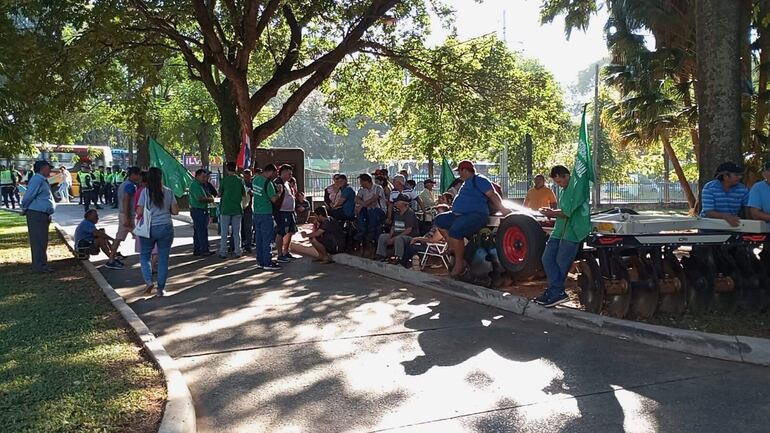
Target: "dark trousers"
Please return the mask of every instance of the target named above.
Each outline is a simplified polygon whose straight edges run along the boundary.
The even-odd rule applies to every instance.
[[[97,204],[96,191],[94,190],[87,190],[85,191],[81,190],[82,204],[87,212],[92,202],[95,206]]]
[[[42,271],[48,268],[47,259],[48,234],[50,221],[50,217],[47,213],[31,210],[26,211],[26,217],[30,244],[32,257],[32,268],[36,271]]]
[[[241,240],[243,248],[250,248],[254,243],[253,218],[253,211],[250,209],[244,209],[244,210],[241,228]]]
[[[377,239],[382,230],[382,225],[386,218],[386,214],[382,209],[376,208],[363,208],[359,211],[358,220],[358,228],[359,232],[357,235],[358,240],[362,240],[364,239],[372,241]]]
[[[96,182],[94,183],[94,187],[95,199],[94,204],[99,204],[97,203],[101,201],[103,203],[105,202],[102,200],[104,192],[104,184],[100,182]]]
[[[9,200],[15,210],[16,204],[14,189],[14,185],[4,185],[0,188],[2,192],[3,205],[7,208],[9,207]]]
[[[199,254],[204,253],[209,251],[208,232],[208,228],[209,214],[208,209],[192,208],[191,207],[190,212],[193,222],[193,227],[194,231],[193,238],[193,254]]]

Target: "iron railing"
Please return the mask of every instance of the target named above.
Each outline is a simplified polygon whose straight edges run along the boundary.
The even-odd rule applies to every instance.
[[[665,182],[648,182],[625,182],[621,183],[611,182],[602,183],[601,190],[601,204],[650,203],[686,203],[687,199],[680,183],[675,181]],[[487,178],[501,186],[507,199],[523,199],[531,186],[526,180],[508,178],[491,175]],[[326,187],[332,183],[332,176],[305,176],[305,189],[306,195],[314,197],[322,197]],[[416,181],[418,190],[423,190],[422,182],[429,177],[422,175],[415,175],[410,177]],[[349,180],[353,188],[358,189],[358,181],[353,176],[349,176]],[[437,177],[433,179],[437,182],[435,190],[442,191],[441,180]],[[697,183],[691,183],[690,186],[694,194],[698,194]]]

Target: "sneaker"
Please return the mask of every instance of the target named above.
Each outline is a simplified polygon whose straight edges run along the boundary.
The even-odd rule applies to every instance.
[[[566,293],[562,292],[561,294],[550,296],[548,298],[542,305],[547,308],[551,308],[569,301],[569,297]]]
[[[265,268],[262,265],[258,264],[256,265],[256,269],[261,270]]]
[[[157,294],[158,297],[164,297],[165,295],[165,291],[162,289],[158,289]]]
[[[534,302],[540,305],[544,305],[547,300],[547,292],[543,292],[542,294],[533,299]]]
[[[126,257],[119,252],[115,254],[116,260],[120,260],[122,261]]]
[[[228,259],[228,256],[227,255],[223,255],[219,254],[218,256],[219,258],[224,260]]]
[[[281,267],[275,264],[269,264],[271,265],[264,266],[263,269],[269,271],[277,271],[281,270]]]
[[[289,263],[290,261],[289,257],[287,256],[278,256],[275,260],[279,263]]]
[[[293,260],[301,259],[303,257],[301,256],[290,253],[289,253],[284,257],[286,257]]]
[[[109,262],[104,265],[106,268],[120,270],[124,269],[124,266],[120,263],[116,261],[112,261],[114,262]]]

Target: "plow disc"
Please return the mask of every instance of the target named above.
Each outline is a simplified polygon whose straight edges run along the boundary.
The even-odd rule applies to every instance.
[[[593,254],[586,254],[585,260],[579,263],[580,274],[578,278],[578,283],[580,290],[579,298],[586,311],[597,314],[600,313],[604,302],[605,290],[599,268],[597,263],[596,258]]]
[[[686,294],[687,306],[690,312],[697,315],[705,314],[709,310],[714,294],[712,279],[708,274],[706,264],[693,252],[692,256],[683,258],[681,263],[684,269],[687,288]]]
[[[680,263],[670,251],[665,254],[662,264],[663,278],[658,281],[660,293],[660,303],[657,310],[661,313],[676,316],[681,316],[687,308],[686,300],[687,286],[687,282],[684,271]]]
[[[638,277],[638,275],[631,276],[629,271],[624,263],[618,256],[612,255],[610,259],[613,267],[616,271],[615,278],[605,281],[605,286],[606,290],[605,297],[605,306],[607,315],[618,318],[622,318],[627,315],[631,304],[630,284],[633,279]]]
[[[631,287],[631,297],[628,315],[632,318],[643,319],[651,317],[657,311],[659,295],[658,288],[654,276],[654,272],[648,258],[637,255],[628,258],[627,263],[629,276],[629,280]]]

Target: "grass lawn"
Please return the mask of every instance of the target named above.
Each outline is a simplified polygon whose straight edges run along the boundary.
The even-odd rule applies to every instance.
[[[164,378],[154,365],[143,357],[128,328],[94,282],[52,228],[48,253],[50,266],[56,271],[48,275],[32,274],[29,264],[31,260],[25,220],[19,215],[0,211],[0,383],[0,430],[4,433],[27,432],[32,433],[61,432],[156,432],[166,395]]]

